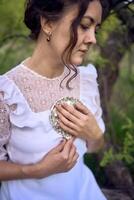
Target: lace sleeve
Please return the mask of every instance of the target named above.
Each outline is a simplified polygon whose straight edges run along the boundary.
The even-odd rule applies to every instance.
[[[0,160],[6,160],[7,158],[7,154],[5,146],[7,143],[10,136],[10,129],[9,114],[9,110],[8,106],[4,103],[3,96],[4,98],[4,93],[0,91]]]

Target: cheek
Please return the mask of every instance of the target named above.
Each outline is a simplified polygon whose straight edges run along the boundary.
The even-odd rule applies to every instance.
[[[77,34],[78,36],[77,42],[74,49],[74,52],[80,49],[81,47],[82,45],[83,47],[84,36],[83,32],[78,28]]]
[[[70,36],[69,31],[60,29],[60,30],[53,35],[53,39],[54,49],[56,50],[61,54],[62,54],[64,50],[67,46],[69,42],[70,38]]]
[[[71,59],[71,63],[72,63],[77,66],[82,64],[83,61],[85,57],[85,54],[82,53],[78,51],[74,51],[76,52],[72,54]]]
[[[80,48],[81,49],[83,45],[83,40],[79,38],[72,52],[73,57],[74,56],[77,55],[81,55],[79,53]]]
[[[83,32],[79,27],[78,29],[78,39],[77,44],[81,45],[83,43],[85,35],[85,33],[83,33]]]

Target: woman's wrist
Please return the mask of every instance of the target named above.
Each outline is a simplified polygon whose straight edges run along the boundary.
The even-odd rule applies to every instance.
[[[31,164],[27,165],[24,165],[22,168],[22,172],[24,176],[24,178],[29,178],[27,179],[32,178],[30,179],[34,178],[38,178],[39,166],[38,164]]]
[[[89,153],[93,153],[97,152],[103,148],[105,143],[103,134],[101,137],[102,138],[100,138],[97,140],[92,141],[94,140],[87,140],[86,143],[88,150]]]
[[[44,168],[44,165],[42,169],[42,165],[39,163],[36,164],[26,165],[22,167],[22,171],[24,176],[26,177],[24,178],[28,178],[32,179],[33,178],[38,178],[36,179],[40,178],[43,178],[49,176],[48,170]]]
[[[96,127],[95,132],[95,140],[97,140],[101,139],[103,135],[102,130],[98,127]]]
[[[87,140],[91,140],[95,141],[101,139],[103,135],[102,130],[98,127],[100,126],[95,126],[94,129],[93,127],[91,131],[88,135],[88,136]]]
[[[36,171],[35,165],[33,164],[29,165],[23,165],[21,169],[22,173],[24,177],[24,178],[28,178],[29,179],[30,178],[34,178]]]

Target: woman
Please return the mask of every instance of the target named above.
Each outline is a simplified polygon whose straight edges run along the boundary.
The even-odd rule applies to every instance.
[[[36,41],[36,46],[32,56],[21,63],[13,69],[0,77],[0,161],[0,179],[2,183],[0,194],[0,200],[38,200],[105,200],[104,196],[100,190],[91,171],[83,164],[83,155],[85,152],[99,149],[103,141],[104,125],[101,116],[102,112],[99,102],[99,94],[96,81],[97,76],[95,68],[91,65],[87,67],[78,67],[82,62],[85,55],[91,45],[96,43],[95,33],[102,20],[102,1],[96,0],[51,0],[47,1],[39,0],[30,0],[26,2],[26,6],[24,22],[31,32],[31,38]],[[71,97],[81,100],[73,106],[64,103],[61,105],[56,105],[57,114],[59,119],[58,124],[61,129],[67,132],[72,136],[71,139],[65,140],[52,126],[50,122],[51,107],[62,97]]]

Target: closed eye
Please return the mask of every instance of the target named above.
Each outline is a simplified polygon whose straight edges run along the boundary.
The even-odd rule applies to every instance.
[[[87,26],[82,24],[80,25],[83,30],[86,30],[90,28],[90,26]]]

